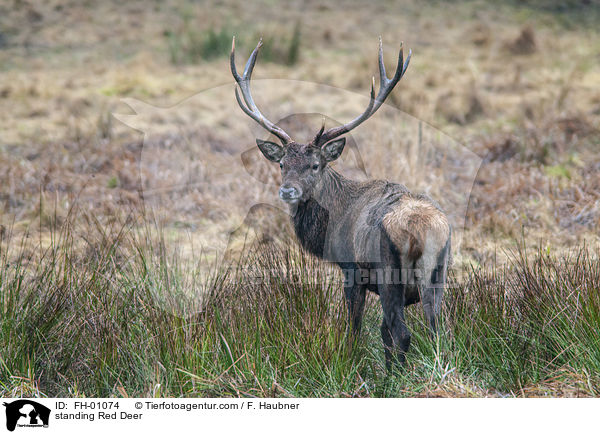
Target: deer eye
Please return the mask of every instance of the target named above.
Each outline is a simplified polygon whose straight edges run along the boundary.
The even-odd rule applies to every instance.
[[[313,170],[315,171],[319,169],[319,165],[318,163],[314,163],[312,167]]]
[[[279,162],[281,163],[279,165],[282,170],[283,168],[283,163]]]

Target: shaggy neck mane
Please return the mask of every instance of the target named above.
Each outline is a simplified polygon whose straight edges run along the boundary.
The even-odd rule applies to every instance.
[[[308,200],[297,205],[297,209],[292,218],[296,234],[302,245],[308,250],[319,257],[323,257],[323,249],[329,222],[337,220],[348,208],[359,189],[359,182],[348,179],[330,167],[325,167],[321,181],[315,187],[312,197]]]
[[[321,181],[315,188],[313,195],[314,198],[319,204],[327,209],[333,217],[338,217],[339,214],[345,212],[347,208],[352,202],[359,189],[360,182],[348,179],[338,172],[327,166],[324,171]]]

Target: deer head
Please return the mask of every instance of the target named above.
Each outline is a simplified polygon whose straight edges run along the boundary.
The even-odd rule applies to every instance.
[[[327,164],[339,158],[344,148],[346,139],[341,136],[355,128],[374,114],[380,107],[404,74],[409,64],[411,51],[405,62],[402,47],[400,49],[397,67],[394,75],[391,79],[387,77],[384,64],[382,42],[381,37],[379,43],[379,62],[380,84],[379,90],[375,96],[375,77],[372,81],[369,105],[363,113],[346,124],[326,130],[324,123],[312,141],[304,144],[295,141],[281,128],[266,118],[259,110],[254,101],[250,91],[250,80],[262,42],[262,38],[247,61],[242,76],[237,72],[235,61],[235,38],[233,38],[230,60],[231,71],[238,85],[235,90],[236,99],[242,110],[264,128],[278,138],[282,144],[256,139],[259,149],[268,160],[279,163],[282,171],[282,184],[279,190],[279,195],[282,200],[292,205],[308,200],[321,179]]]

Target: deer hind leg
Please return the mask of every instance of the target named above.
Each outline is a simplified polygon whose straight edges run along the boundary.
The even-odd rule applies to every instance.
[[[393,340],[391,332],[386,322],[385,317],[382,321],[380,331],[381,329],[381,336],[383,341],[384,347],[386,367],[389,371],[392,367],[393,359],[394,359],[393,354]]]
[[[428,286],[424,284],[419,284],[419,288],[421,295],[422,302],[425,315],[432,339],[436,339],[438,328],[438,317],[441,309],[441,305],[443,294],[443,288],[439,288]]]
[[[383,319],[381,327],[381,333],[385,351],[386,366],[389,370],[394,365],[401,367],[405,364],[406,354],[410,346],[411,334],[405,322],[404,312],[406,293],[406,282],[402,275],[404,271],[402,267],[403,261],[400,253],[385,231],[382,231],[381,256],[380,266],[384,266],[377,283],[377,285],[383,312]]]
[[[405,357],[410,345],[411,334],[406,324],[404,316],[404,289],[403,285],[393,284],[384,284],[382,289],[380,289],[380,298],[383,310],[383,319],[381,327],[381,333],[384,345],[386,361],[386,366],[389,370],[395,364],[403,365],[405,362]]]
[[[427,322],[433,339],[437,336],[438,323],[438,318],[441,311],[444,288],[446,283],[448,260],[449,240],[442,250],[437,253],[429,252],[425,252],[424,257],[417,261],[417,268],[421,273],[421,278],[416,281],[418,286]]]

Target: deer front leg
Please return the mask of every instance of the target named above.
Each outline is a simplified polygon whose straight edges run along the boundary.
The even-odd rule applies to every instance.
[[[361,283],[356,277],[356,270],[352,268],[347,268],[343,270],[345,275],[344,289],[346,301],[348,307],[351,330],[354,336],[359,335],[364,310],[366,294],[366,286]]]

